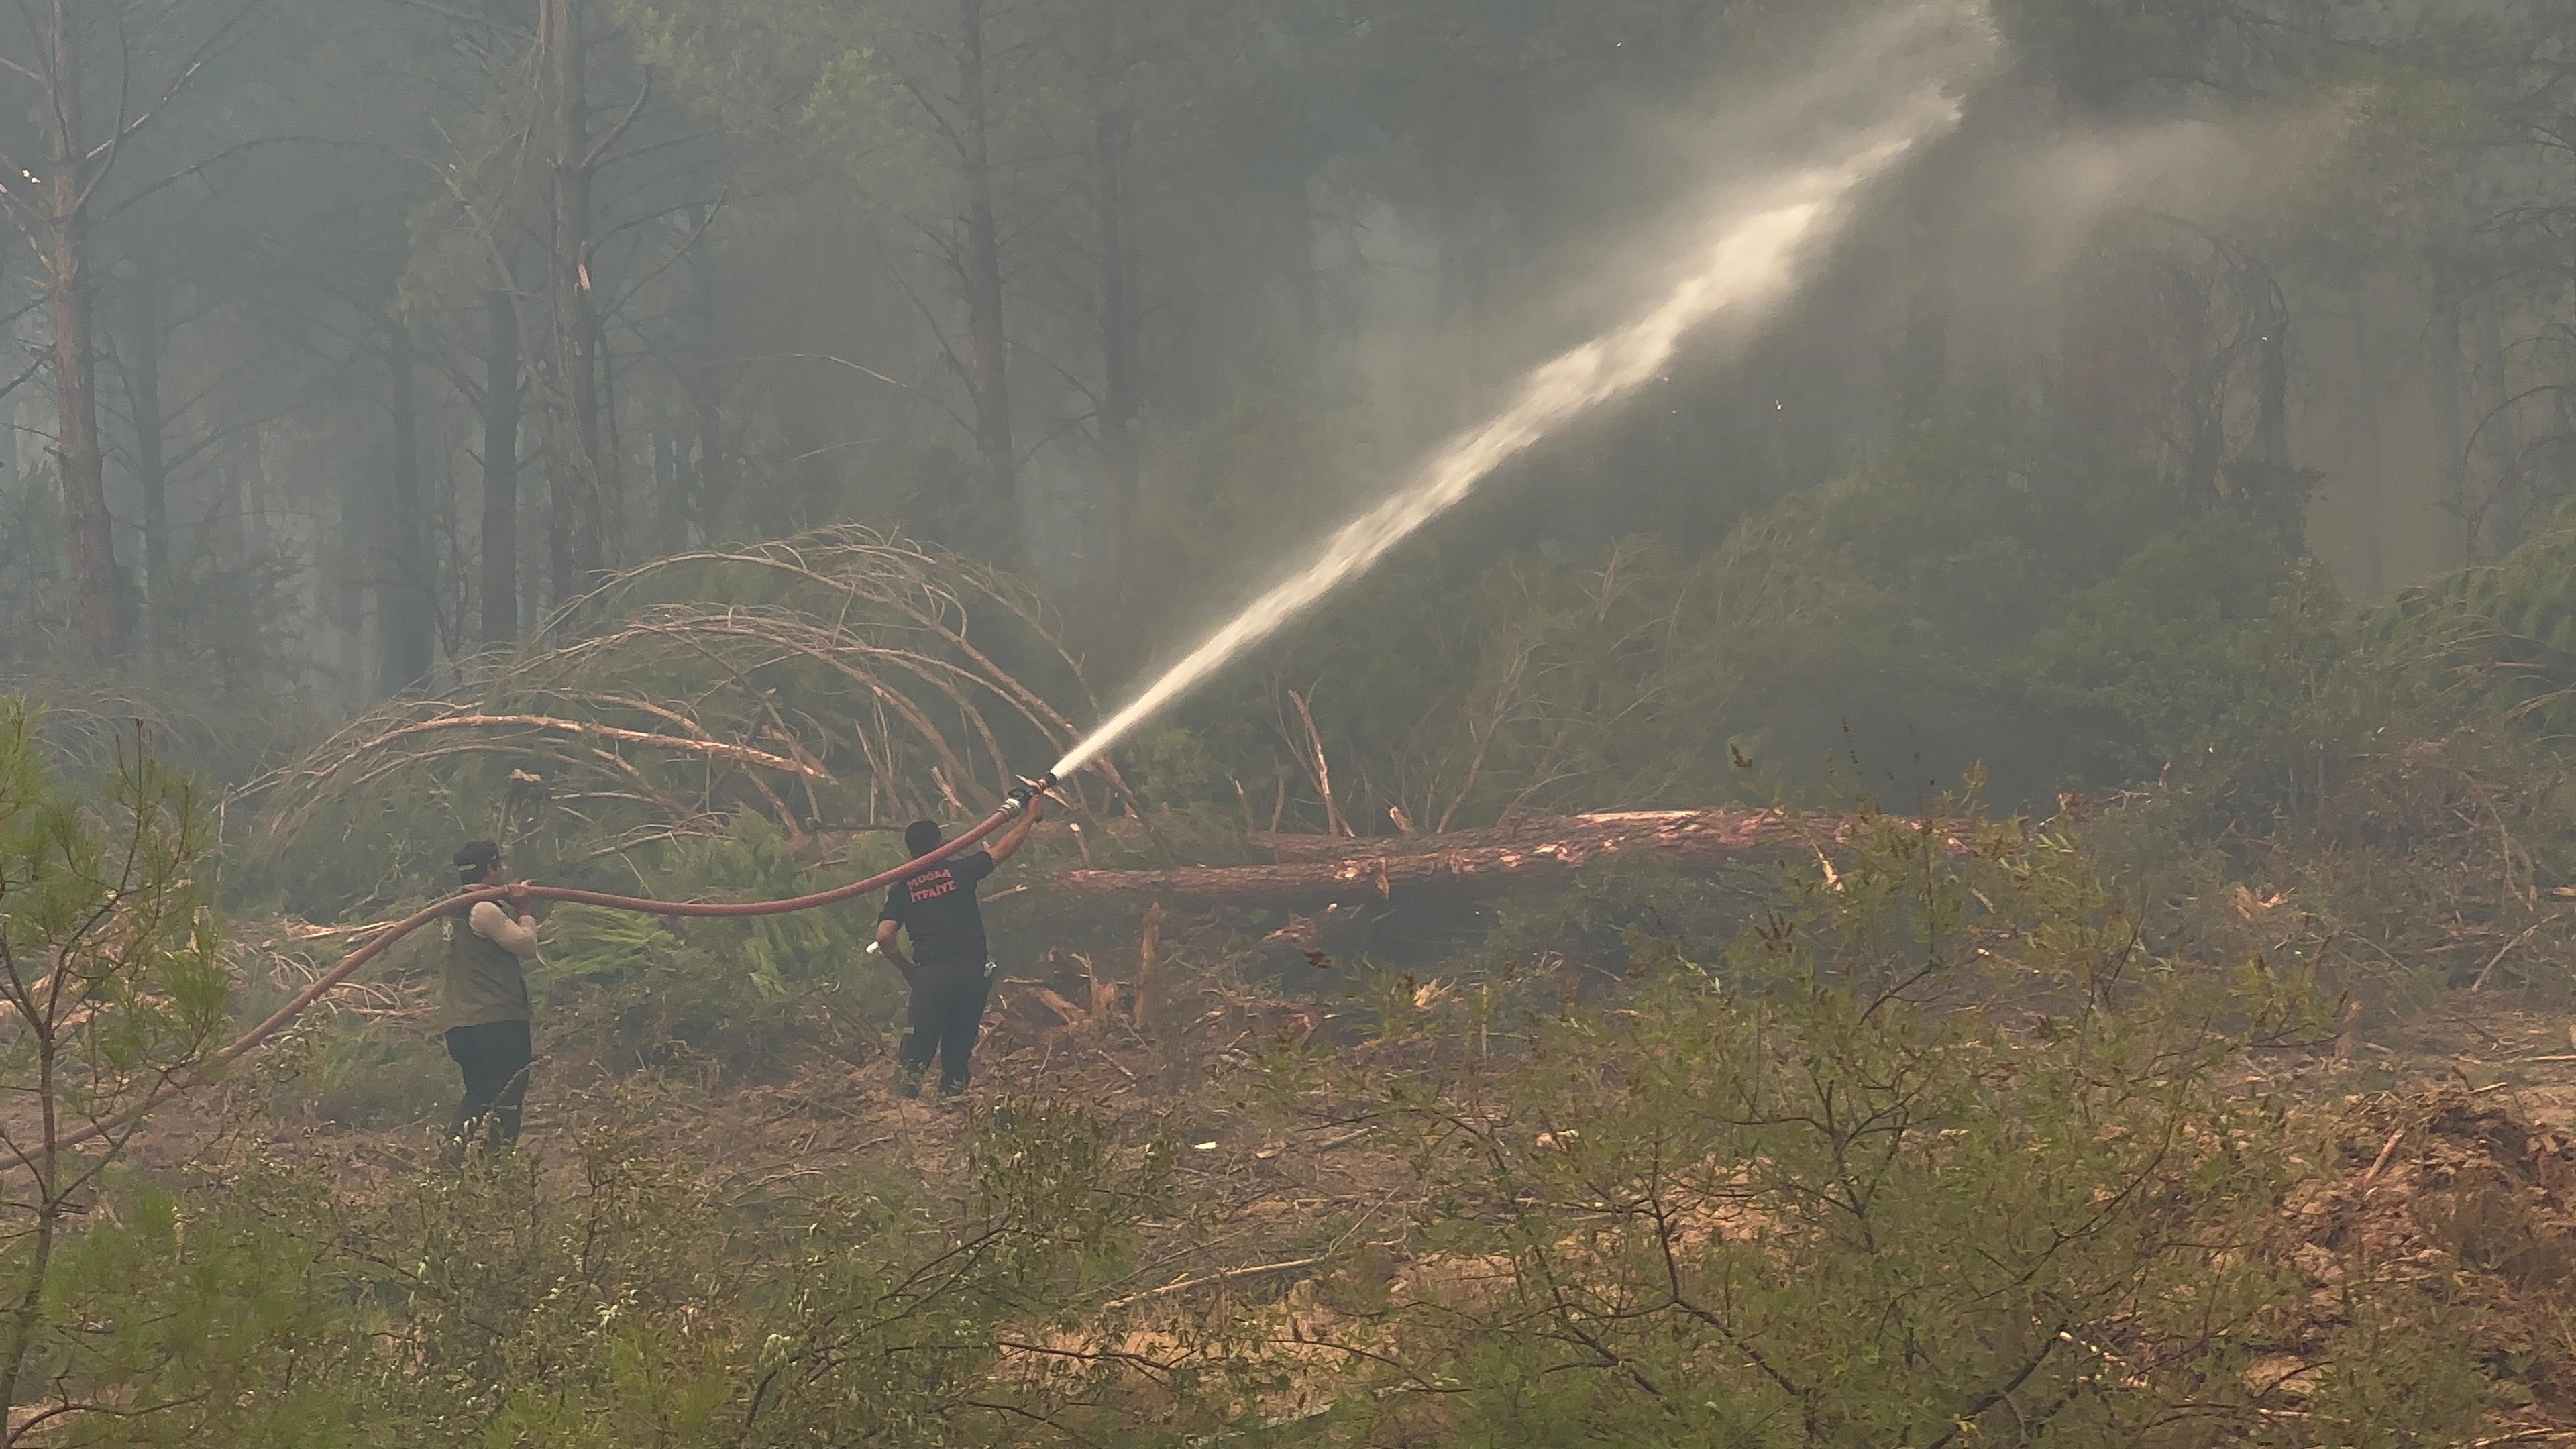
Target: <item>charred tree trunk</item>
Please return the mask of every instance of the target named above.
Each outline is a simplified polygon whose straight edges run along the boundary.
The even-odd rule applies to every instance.
[[[2210,298],[2205,280],[2187,268],[2177,265],[2169,270],[2170,291],[2186,369],[2178,407],[2182,444],[2180,492],[2184,509],[2198,514],[2221,503],[2220,482],[2227,458],[2223,378],[2228,364],[2217,353],[2210,340]]]
[[[545,68],[546,109],[541,124],[549,172],[551,227],[546,288],[545,413],[544,435],[550,499],[552,593],[558,606],[585,591],[605,569],[605,496],[610,486],[609,465],[601,450],[597,328],[589,267],[592,164],[581,0],[540,0],[540,42]]]
[[[479,540],[482,562],[481,608],[482,640],[487,644],[507,644],[518,637],[519,574],[518,569],[519,464],[518,458],[522,376],[516,300],[508,291],[495,289],[486,295],[486,342],[483,411],[483,506]]]
[[[2475,563],[2478,555],[2479,513],[2468,492],[2464,390],[2462,384],[2463,302],[2457,282],[2445,272],[2436,277],[2428,341],[2428,359],[2434,404],[2436,443],[2441,455],[2441,503],[2452,522],[2455,563],[2464,566]]]
[[[967,385],[974,417],[979,468],[981,526],[999,558],[1016,558],[1018,551],[1017,459],[1009,390],[1003,268],[991,145],[992,103],[985,0],[959,0],[958,95],[963,124],[961,138],[966,200],[962,242],[954,258],[968,311]]]
[[[419,455],[415,360],[407,324],[399,316],[388,314],[384,321],[392,441],[381,568],[380,690],[390,696],[411,688],[427,677],[433,664],[434,576],[427,553],[427,531],[423,525]]]
[[[2523,541],[2528,478],[2523,450],[2523,431],[2512,401],[2521,390],[2505,340],[2505,299],[2491,289],[2478,311],[2478,344],[2484,356],[2488,386],[2481,410],[2493,412],[2482,428],[2482,448],[2495,465],[2495,481],[2480,506],[2486,524],[2483,536],[2489,557],[2501,557]],[[2562,393],[2555,400],[2563,408],[2567,400]]]
[[[1142,349],[1143,316],[1132,214],[1132,161],[1136,119],[1122,103],[1120,85],[1124,59],[1121,21],[1126,0],[1093,0],[1087,64],[1093,115],[1092,177],[1097,235],[1099,344],[1102,358],[1102,389],[1099,400],[1098,439],[1103,464],[1110,564],[1114,569],[1127,558],[1141,487],[1140,421],[1143,408]]]
[[[384,530],[384,500],[367,468],[338,469],[336,526],[322,543],[319,554],[325,562],[322,596],[323,625],[332,638],[330,658],[333,673],[344,693],[343,703],[362,707],[375,700],[374,678],[381,660],[380,648],[369,658],[370,627],[381,628],[380,589],[376,582],[376,542]]]
[[[172,571],[167,502],[168,488],[167,438],[159,369],[165,342],[160,275],[156,256],[147,248],[137,253],[131,290],[132,321],[129,345],[133,355],[124,367],[135,436],[135,471],[141,497],[141,519],[144,556],[144,632],[146,648],[156,653],[163,652],[175,616],[176,590]]]
[[[658,503],[656,514],[658,547],[664,552],[675,552],[686,548],[686,502],[687,488],[679,446],[670,433],[659,426],[650,431],[649,455]]]
[[[717,271],[708,238],[706,208],[692,208],[691,225],[696,238],[686,256],[690,287],[687,306],[691,356],[689,360],[694,460],[684,460],[683,475],[691,490],[682,547],[700,546],[714,536],[717,522],[730,498],[730,468],[722,412],[723,391],[718,358]]]
[[[2259,344],[2257,389],[2258,395],[2256,451],[2261,463],[2285,476],[2291,468],[2288,416],[2289,374],[2288,351],[2288,321],[2276,316],[2267,326]]]
[[[2257,403],[2255,449],[2259,511],[2273,523],[2286,547],[2300,556],[2308,551],[2305,533],[2309,483],[2293,466],[2289,422],[2291,321],[2287,301],[2267,275],[2263,280],[2269,296],[2257,341],[2256,366]]]
[[[52,0],[46,42],[47,136],[43,252],[53,336],[50,351],[57,406],[56,454],[67,520],[74,623],[81,644],[94,660],[121,658],[126,640],[123,581],[115,559],[113,527],[105,496],[103,459],[97,417],[95,344],[86,204],[90,144],[84,131],[73,0]]]
[[[2389,588],[2386,558],[2384,451],[2380,409],[2366,407],[2357,427],[2360,465],[2357,471],[2358,488],[2352,491],[2358,498],[2366,532],[2362,563],[2362,596],[2374,600],[2385,598]],[[2370,357],[2368,330],[2358,316],[2347,318],[2349,342],[2354,357]]]
[[[1143,330],[1135,259],[1128,223],[1128,168],[1134,128],[1133,117],[1106,107],[1097,117],[1095,146],[1099,216],[1101,342],[1103,357],[1103,387],[1099,424],[1109,495],[1110,532],[1113,562],[1123,562],[1135,520],[1141,486],[1141,456],[1138,430],[1142,409],[1141,343]]]

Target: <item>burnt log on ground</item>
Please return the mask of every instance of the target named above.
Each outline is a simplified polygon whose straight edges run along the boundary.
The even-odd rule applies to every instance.
[[[1697,812],[1642,812],[1535,818],[1504,827],[1425,837],[1372,838],[1255,834],[1252,843],[1274,856],[1274,864],[1135,870],[1073,870],[1031,880],[1033,889],[1094,897],[1149,897],[1180,905],[1248,905],[1387,899],[1402,891],[1437,889],[1487,891],[1557,881],[1606,858],[1632,857],[1706,866],[1753,854],[1792,850],[1818,853],[1849,840],[1862,822],[1850,816],[1793,816],[1771,810],[1718,810]]]

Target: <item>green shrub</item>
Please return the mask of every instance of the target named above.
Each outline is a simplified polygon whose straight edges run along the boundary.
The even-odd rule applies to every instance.
[[[1951,834],[1882,819],[1864,827],[1851,858],[1717,956],[1668,946],[1621,1010],[1535,1013],[1500,1051],[1472,1021],[1433,1015],[1347,1067],[1281,1064],[1291,1101],[1362,1102],[1420,1181],[1414,1285],[1377,1308],[1355,1302],[1307,1336],[1347,1347],[1358,1391],[1339,1397],[1334,1443],[1795,1445],[2434,1444],[2469,1435],[2487,1399],[2477,1368],[2437,1296],[2355,1274],[2321,1321],[2308,1273],[2272,1247],[2302,1140],[2278,1107],[2239,1094],[2230,1073],[2250,1046],[2316,1030],[2316,1003],[2297,978],[2147,953],[2118,892],[2068,842],[1965,821]],[[2248,1372],[2288,1341],[2313,1373],[2287,1389]]]
[[[91,1283],[104,1261],[136,1241],[122,1222],[110,1233],[81,1232],[143,1110],[201,1069],[226,1024],[227,980],[203,881],[210,831],[188,785],[162,769],[135,739],[121,743],[113,771],[82,787],[66,787],[43,763],[35,714],[20,701],[0,697],[0,1093],[9,1103],[0,1143],[0,1426],[27,1415],[84,1416],[169,1393],[222,1291],[192,1297],[189,1284],[175,1285],[167,1300],[122,1301]],[[134,1203],[145,1248],[175,1233],[166,1199],[145,1196]]]
[[[1006,1101],[969,1132],[974,1191],[948,1202],[913,1182],[840,1182],[818,1197],[716,1204],[687,1163],[655,1156],[639,1133],[603,1124],[579,1138],[569,1179],[550,1181],[517,1157],[462,1172],[399,1174],[351,1194],[326,1162],[262,1155],[180,1189],[115,1183],[48,1276],[47,1309],[77,1328],[78,1356],[45,1356],[47,1402],[22,1442],[64,1445],[459,1446],[989,1444],[1045,1435],[1078,1442],[1108,1406],[1104,1369],[1047,1370],[1013,1347],[1132,1266],[1135,1223],[1168,1205],[1169,1146],[1074,1106]]]

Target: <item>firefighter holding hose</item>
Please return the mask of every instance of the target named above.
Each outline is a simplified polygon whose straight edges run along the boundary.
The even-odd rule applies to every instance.
[[[490,1148],[517,1141],[533,1057],[530,1000],[522,961],[539,953],[537,922],[522,909],[517,915],[488,898],[454,913],[444,924],[446,958],[443,976],[446,1045],[462,1076],[463,1093],[450,1134],[450,1155],[459,1157],[478,1128]],[[462,889],[471,890],[509,885],[497,843],[478,839],[462,846],[453,857]],[[529,889],[523,882],[512,889],[512,903],[524,905]]]
[[[939,1058],[941,1096],[952,1099],[967,1089],[970,1061],[997,967],[992,960],[976,894],[980,883],[1021,849],[1042,812],[1043,796],[1032,793],[1020,818],[988,849],[957,854],[895,882],[888,890],[872,948],[892,963],[911,988],[906,1034],[898,1051],[897,1094],[917,1099],[931,1058]],[[916,861],[941,847],[944,837],[936,822],[918,821],[906,828],[906,846]],[[897,945],[900,932],[911,935],[912,960]]]

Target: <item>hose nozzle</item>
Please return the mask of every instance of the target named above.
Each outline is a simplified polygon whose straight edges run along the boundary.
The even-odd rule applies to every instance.
[[[1052,791],[1059,782],[1054,774],[1042,774],[1035,778],[1022,777],[1021,783],[1006,794],[1002,809],[1006,816],[1017,816],[1029,808],[1037,798]]]

